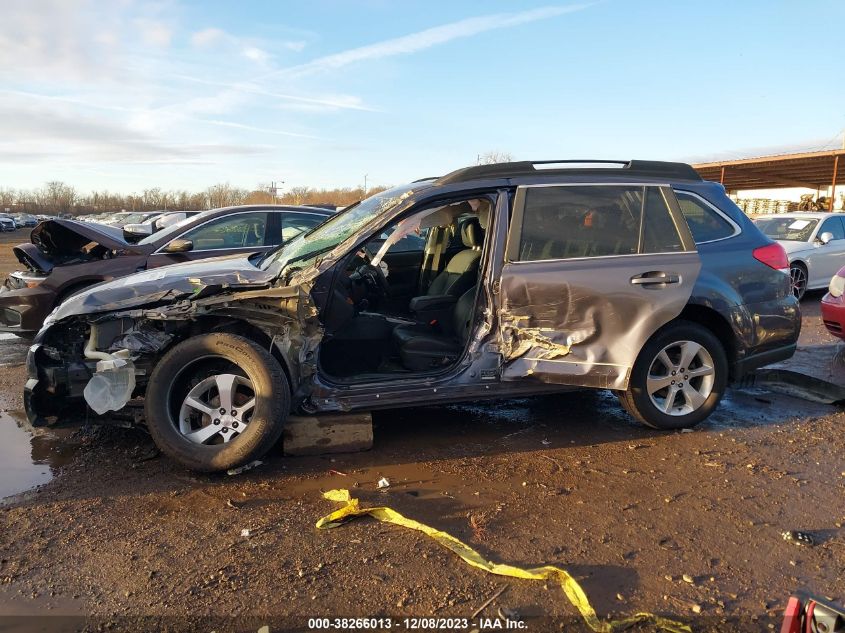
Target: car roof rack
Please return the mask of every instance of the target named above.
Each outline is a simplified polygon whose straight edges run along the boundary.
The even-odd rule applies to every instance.
[[[546,175],[606,175],[610,172],[618,170],[618,175],[641,177],[702,181],[700,175],[687,163],[639,160],[569,160],[520,161],[473,166],[456,170],[437,179],[436,184],[442,185],[475,180]]]

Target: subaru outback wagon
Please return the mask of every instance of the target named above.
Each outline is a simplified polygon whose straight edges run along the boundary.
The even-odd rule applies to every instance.
[[[85,415],[119,410],[143,396],[144,416],[138,416],[162,451],[191,469],[210,471],[236,467],[260,456],[279,440],[288,413],[342,412],[537,394],[584,387],[613,390],[632,417],[659,430],[692,427],[716,409],[728,382],[756,368],[793,355],[800,326],[798,303],[792,293],[784,249],[764,236],[715,183],[704,182],[688,164],[639,161],[574,163],[556,161],[478,166],[392,188],[360,202],[268,254],[168,266],[96,286],[69,299],[50,315],[28,354],[25,405],[33,425],[46,425]]]

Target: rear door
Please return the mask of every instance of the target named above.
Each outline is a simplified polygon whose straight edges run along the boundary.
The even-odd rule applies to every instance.
[[[677,317],[687,303],[701,267],[694,241],[670,186],[630,184],[567,184],[525,186],[517,188],[499,289],[499,346],[503,357],[502,380],[531,379],[549,383],[617,389],[627,389],[630,372],[642,346],[660,327]]]

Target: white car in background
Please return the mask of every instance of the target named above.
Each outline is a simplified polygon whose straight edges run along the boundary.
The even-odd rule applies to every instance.
[[[0,232],[11,232],[16,231],[18,227],[16,221],[12,217],[4,215],[0,215]]]
[[[200,212],[198,211],[187,211],[177,212],[161,211],[158,215],[154,215],[141,222],[128,224],[123,225],[123,233],[126,240],[131,243],[135,243],[146,237],[147,237],[158,231],[178,223]]]
[[[797,298],[801,299],[806,291],[827,288],[830,280],[845,263],[845,214],[832,212],[796,212],[755,218],[754,222],[763,233],[783,246],[789,259],[793,293]]]

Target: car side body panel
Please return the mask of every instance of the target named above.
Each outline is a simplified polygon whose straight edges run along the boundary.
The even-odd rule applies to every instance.
[[[136,278],[129,278],[113,297],[105,288],[63,305],[39,334],[28,365],[27,410],[31,420],[40,420],[39,397],[54,387],[53,376],[71,375],[71,360],[48,358],[45,351],[64,328],[76,328],[77,335],[96,323],[96,349],[110,350],[117,336],[135,335],[154,325],[169,336],[147,340],[138,350],[138,366],[147,372],[176,339],[226,326],[258,336],[285,366],[292,387],[294,408],[309,412],[370,409],[548,392],[584,385],[624,390],[628,373],[643,341],[663,324],[694,306],[726,323],[725,345],[736,347],[732,362],[753,368],[754,358],[763,359],[789,348],[797,338],[798,308],[791,296],[787,276],[753,259],[752,249],[770,243],[729,200],[719,185],[692,181],[682,183],[722,209],[743,230],[730,239],[666,256],[660,263],[675,263],[688,285],[656,310],[646,301],[631,301],[621,288],[610,290],[621,295],[618,302],[595,294],[589,283],[601,266],[597,258],[564,270],[545,262],[518,265],[527,273],[532,265],[539,276],[530,283],[505,257],[512,200],[518,186],[561,182],[560,175],[540,174],[482,178],[471,181],[420,182],[384,211],[309,265],[276,279],[240,277],[242,282],[211,282],[199,261],[191,274],[199,281],[189,289],[184,283],[163,282],[157,286],[153,270],[142,292],[133,290]],[[344,258],[393,221],[426,205],[479,195],[495,198],[495,214],[488,228],[472,333],[462,358],[443,371],[339,384],[321,374],[317,359],[325,330],[319,315],[331,298],[332,279]],[[559,328],[561,338],[576,332],[583,319],[568,308],[592,291],[594,298],[583,310],[594,315],[589,334],[598,344],[585,347],[579,361],[589,372],[549,370],[536,361],[555,360],[515,354],[499,335],[521,308],[531,317]],[[635,335],[618,350],[612,348],[625,326]],[[641,185],[643,179],[621,175],[615,180]],[[623,367],[603,374],[599,368],[616,363]],[[80,399],[80,382],[66,392]],[[508,377],[528,377],[532,370],[536,379],[508,381]],[[606,182],[606,175],[598,174],[591,178],[597,183]],[[79,371],[80,381],[90,375]],[[536,352],[543,346],[527,345]]]

